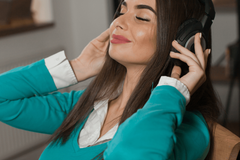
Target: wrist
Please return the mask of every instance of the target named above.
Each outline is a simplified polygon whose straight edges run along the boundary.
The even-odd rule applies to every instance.
[[[176,79],[176,78],[165,76],[161,76],[160,80],[159,81],[158,86],[165,85],[169,85],[174,87],[181,93],[182,93],[186,100],[186,106],[190,101],[190,94],[189,90],[185,84],[179,80]]]
[[[83,81],[87,79],[92,77],[94,75],[88,74],[90,73],[87,68],[80,63],[77,59],[76,59],[69,61],[69,62],[72,68],[76,78],[77,78],[78,82]]]

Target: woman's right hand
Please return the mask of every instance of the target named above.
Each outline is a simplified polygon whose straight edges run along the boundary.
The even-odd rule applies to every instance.
[[[109,27],[108,29],[101,33],[98,37],[94,39],[90,42],[88,44],[83,50],[79,56],[75,59],[71,61],[70,62],[71,65],[78,81],[78,82],[81,81],[85,80],[98,74],[102,68],[104,63],[105,63],[105,57],[110,38],[110,32]]]

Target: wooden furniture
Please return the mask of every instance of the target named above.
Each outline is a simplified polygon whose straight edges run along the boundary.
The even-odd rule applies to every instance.
[[[240,150],[240,138],[236,135],[230,131],[228,129],[217,123],[215,123],[215,126],[213,131],[214,135],[214,140],[213,155],[212,160],[237,160],[237,157]]]
[[[234,67],[231,65],[233,65],[233,61],[231,60],[235,59],[231,57],[233,57],[233,54],[238,54],[233,52],[231,54],[229,47],[233,48],[231,47],[235,46],[232,44],[230,45],[229,45],[227,49],[225,51],[225,55],[224,59],[223,59],[220,61],[225,60],[227,64],[226,65],[226,66],[215,65],[211,66],[210,76],[212,81],[215,82],[222,82],[220,83],[225,82],[230,83],[231,79],[232,75],[233,77]]]
[[[13,23],[11,22],[17,20],[21,19],[25,19],[32,20],[32,24],[33,22],[31,10],[31,4],[32,0],[0,0],[0,12],[1,10],[0,17],[0,23],[1,25],[5,24],[5,25]]]
[[[37,23],[34,21],[33,14],[34,14],[31,9],[32,4],[32,0],[0,0],[0,38],[11,35],[28,31],[45,28],[54,26],[54,23],[52,22]]]
[[[214,82],[220,83],[224,83],[228,84],[230,81],[230,76],[229,78],[226,74],[226,66],[211,66],[211,72],[210,70],[211,74],[210,75],[212,82],[216,83]]]
[[[216,8],[221,7],[235,7],[236,5],[236,0],[212,0],[214,5]]]

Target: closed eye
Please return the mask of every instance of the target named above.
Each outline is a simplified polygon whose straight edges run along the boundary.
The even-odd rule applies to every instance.
[[[146,21],[149,22],[151,20],[140,18],[142,17],[137,17],[136,15],[136,18],[142,21]],[[119,16],[123,15],[123,13],[117,12],[117,16]]]

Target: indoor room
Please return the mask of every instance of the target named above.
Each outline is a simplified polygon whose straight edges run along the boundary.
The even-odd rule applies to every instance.
[[[117,124],[111,126],[105,125],[106,121],[113,119],[122,114],[121,123],[132,113],[143,114],[145,108],[156,100],[148,101],[142,97],[152,98],[157,89],[168,90],[164,96],[177,99],[166,102],[166,98],[159,102],[159,106],[168,106],[176,102],[176,110],[165,107],[167,112],[158,112],[163,116],[156,121],[149,121],[152,125],[162,122],[164,117],[174,120],[171,126],[171,139],[164,145],[177,143],[175,129],[181,126],[181,121],[194,125],[194,121],[187,119],[188,115],[196,118],[196,124],[201,121],[201,127],[207,126],[203,116],[191,111],[186,105],[194,106],[210,116],[218,116],[213,134],[214,139],[208,143],[208,147],[214,142],[214,148],[207,148],[203,145],[205,150],[201,152],[203,160],[224,160],[228,159],[237,160],[240,147],[240,81],[239,76],[240,58],[239,53],[240,19],[240,0],[195,0],[196,4],[204,6],[204,2],[212,2],[215,10],[212,24],[207,20],[206,25],[211,31],[211,44],[204,31],[199,39],[195,36],[199,31],[183,43],[191,44],[196,43],[203,45],[205,49],[191,45],[190,48],[199,53],[190,55],[190,51],[176,43],[170,43],[174,40],[172,35],[176,35],[180,19],[194,11],[185,12],[182,8],[177,6],[178,0],[171,0],[167,2],[163,0],[31,0],[0,0],[0,118],[0,136],[0,160],[48,160],[43,158],[50,152],[47,141],[53,133],[61,124],[59,119],[67,116],[66,112],[70,113],[77,117],[75,110],[63,110],[70,104],[75,104],[83,107],[85,103],[92,104],[84,101],[89,97],[93,98],[93,90],[97,98],[103,99],[109,96],[113,99],[105,105],[118,108],[110,111],[110,107],[103,110],[102,119],[90,122],[100,125],[89,127],[85,124],[85,135],[92,143],[85,146],[96,145],[100,143],[110,142],[107,136],[117,140],[109,146],[108,151],[103,155],[111,159],[117,155],[124,157],[124,144],[129,153],[134,142],[136,146],[151,148],[140,144],[152,145],[153,141],[148,138],[147,125],[144,129],[145,138],[140,138],[141,128],[137,124],[130,127],[125,123],[117,131]],[[194,67],[188,69],[185,79],[179,75],[184,73],[175,68],[176,75],[167,71],[163,64],[173,64],[166,52],[173,48],[185,52],[181,60],[196,66],[207,73],[207,80],[210,85],[201,89],[201,84],[206,84],[204,80],[205,72],[196,71],[192,83],[189,77],[194,76]],[[99,55],[102,61],[97,64],[103,66],[98,72],[82,78],[82,70],[86,72],[92,68],[88,66],[79,71],[77,67],[81,66],[80,62],[85,62],[84,55],[88,52],[105,53],[108,48],[106,62],[110,63],[106,65],[103,55]],[[129,137],[128,132],[136,136],[132,143],[119,140],[125,126],[127,131],[124,136]],[[36,124],[34,119],[30,118],[24,122],[21,117],[25,114],[32,114],[34,111],[40,123],[44,120],[46,124]],[[191,97],[195,91],[195,97],[207,97],[208,93],[219,100],[214,102],[202,99],[202,103]],[[63,103],[61,108],[43,110],[40,114],[41,108],[45,104],[50,106],[54,104]],[[156,49],[167,54],[155,60],[152,66],[147,62],[153,62]],[[159,9],[166,4],[165,10],[158,14],[161,24],[154,18],[157,5]],[[157,39],[153,39],[150,35],[154,25],[165,28],[158,30],[159,35],[153,34]],[[159,60],[162,69],[150,73],[150,71]],[[146,149],[139,150],[139,155],[147,155],[154,152]],[[86,134],[91,135],[90,130],[102,141],[92,140]],[[126,36],[134,42],[126,41],[123,36],[109,37],[108,33]],[[119,106],[131,106],[131,104],[144,104],[131,110],[131,107],[125,109]],[[145,3],[153,7],[140,6],[136,10],[132,6],[139,3]],[[118,92],[117,84],[123,90],[116,98],[113,89]],[[56,116],[52,123],[47,119],[52,113]],[[194,0],[183,0],[187,8]],[[146,124],[147,120],[143,122],[144,118],[138,118],[135,122]],[[48,131],[41,130],[45,125],[53,129]],[[169,77],[165,81],[160,77],[168,73]],[[191,141],[200,141],[201,135],[195,137]],[[84,91],[84,99],[76,100]],[[174,152],[179,154],[183,157],[191,154],[182,155],[184,151]],[[116,12],[119,6],[124,14],[120,14]],[[20,108],[9,113],[14,108],[13,103]],[[163,150],[165,155],[170,156],[170,151]],[[96,148],[94,152],[99,153],[104,151]],[[210,47],[210,60],[206,57]],[[68,71],[64,70],[63,62],[68,67]],[[161,42],[156,48],[153,42]],[[119,68],[113,65],[111,70],[110,64],[118,64]],[[169,87],[170,78],[175,79]],[[159,128],[159,133],[164,134],[161,130],[166,128]],[[208,131],[198,128],[201,133]],[[139,50],[139,54],[129,55]],[[216,107],[206,108],[216,103]],[[182,130],[182,134],[187,132],[186,128]],[[107,84],[114,87],[104,88]],[[165,146],[161,144],[161,148],[171,148]],[[129,128],[137,128],[132,132]],[[59,79],[60,73],[64,80]],[[68,130],[67,125],[62,131]],[[119,52],[113,52],[120,47]],[[63,69],[55,67],[62,65]],[[28,111],[27,107],[31,108],[32,112]],[[158,126],[152,126],[157,131]],[[172,8],[177,10],[170,10],[166,7]],[[145,51],[153,53],[148,55]],[[20,119],[18,123],[13,120]],[[202,92],[197,92],[199,87]],[[196,101],[196,106],[191,100]],[[71,78],[67,75],[71,72]],[[105,94],[101,98],[100,93]],[[201,110],[201,104],[205,106]],[[123,85],[119,84],[122,79]],[[138,90],[133,87],[139,86]],[[195,56],[199,59],[197,63]],[[152,18],[150,21],[145,18]],[[114,21],[114,16],[118,16]],[[177,58],[177,53],[173,54]],[[108,73],[113,73],[111,77]],[[115,83],[110,83],[116,79]],[[61,114],[57,114],[61,109]],[[97,131],[97,136],[93,130]],[[131,78],[130,73],[134,74]],[[34,109],[38,105],[38,109]],[[208,155],[208,159],[204,158]]]

